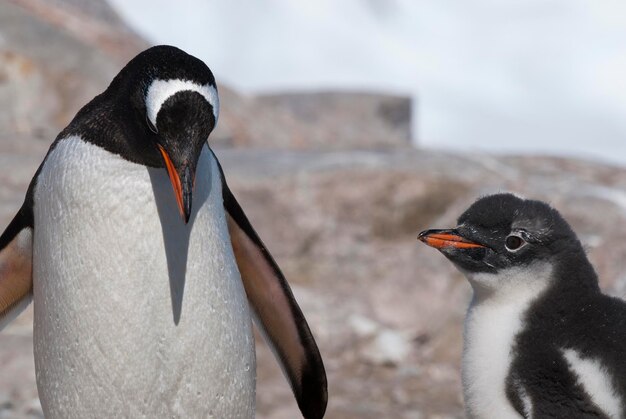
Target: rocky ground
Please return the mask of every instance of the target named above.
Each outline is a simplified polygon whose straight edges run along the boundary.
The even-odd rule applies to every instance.
[[[626,296],[626,179],[626,169],[588,162],[539,156],[510,156],[464,155],[412,149],[408,144],[410,105],[405,98],[357,94],[320,93],[248,97],[222,86],[222,111],[219,129],[211,139],[231,186],[248,215],[289,280],[322,350],[329,378],[329,418],[463,418],[459,374],[462,321],[470,295],[469,285],[439,253],[415,242],[420,229],[453,226],[457,216],[479,195],[506,190],[551,202],[568,218],[588,249],[607,293]],[[123,32],[130,41],[120,46],[110,34],[120,24],[110,12],[72,1],[17,0],[0,4],[0,225],[6,225],[21,203],[27,185],[54,136],[84,101],[105,87],[122,63],[145,45],[129,31]],[[0,335],[0,418],[41,417],[36,388],[32,348],[32,310],[28,310]],[[268,348],[258,339],[258,418],[282,419],[299,417],[291,392]],[[63,62],[53,61],[53,53],[68,56]],[[83,24],[76,31],[73,15]],[[333,116],[323,114],[330,106]]]

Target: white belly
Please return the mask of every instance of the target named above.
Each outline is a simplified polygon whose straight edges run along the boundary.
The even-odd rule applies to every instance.
[[[220,175],[213,157],[205,146],[198,165],[191,220],[186,226],[179,215],[173,191],[165,169],[151,169],[130,163],[76,137],[61,142],[51,154],[39,178],[35,195],[34,296],[35,313],[34,340],[38,390],[46,418],[131,417],[190,417],[245,418],[254,416],[255,382],[255,354],[248,303],[234,258],[223,211]]]
[[[465,324],[462,376],[467,417],[473,419],[488,419],[492,418],[511,419],[521,418],[506,397],[506,378],[509,373],[511,361],[510,349],[516,334],[520,331],[522,309],[516,305],[500,305],[478,304],[469,308]]]
[[[462,368],[462,377],[467,417],[473,419],[489,419],[493,418],[510,419],[521,418],[508,399],[506,393],[506,380],[509,373],[513,355],[511,351],[516,336],[524,327],[523,318],[530,305],[539,297],[549,284],[552,273],[552,265],[539,262],[525,267],[524,269],[512,268],[500,271],[498,275],[486,274],[469,274],[471,281],[479,286],[497,285],[487,297],[481,297],[475,293],[465,321],[463,363]],[[522,401],[529,414],[532,409],[532,400],[522,395]]]

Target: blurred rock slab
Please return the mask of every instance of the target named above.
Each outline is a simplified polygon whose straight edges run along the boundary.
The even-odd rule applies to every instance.
[[[212,145],[219,148],[261,148],[303,150],[396,149],[407,149],[411,147],[411,102],[410,98],[377,94],[334,92],[318,93],[314,92],[285,94],[266,96],[254,96],[238,93],[227,87],[220,85],[220,119],[216,129],[210,139]]]
[[[62,1],[51,3],[33,0],[0,1],[0,106],[5,114],[0,120],[0,132],[33,135],[51,141],[84,104],[103,91],[120,68],[120,64],[145,47],[145,43],[129,32],[122,32],[117,25],[99,23],[97,15],[81,11]],[[120,34],[120,48],[116,49],[104,34]],[[67,4],[64,8],[54,6],[54,4]]]
[[[146,42],[123,21],[113,8],[104,0],[8,0],[38,19],[65,32],[69,35],[94,48],[103,52],[116,61],[123,63],[127,61],[147,46]]]
[[[406,148],[411,146],[411,127],[412,103],[409,97],[357,92],[303,92],[261,96],[257,97],[257,103],[263,107],[270,107],[287,115],[296,120],[307,133],[306,144],[293,144],[303,148],[336,150],[345,149],[367,149]]]

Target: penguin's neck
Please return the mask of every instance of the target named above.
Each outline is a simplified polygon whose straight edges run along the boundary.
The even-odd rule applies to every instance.
[[[95,145],[128,161],[148,167],[163,168],[164,164],[152,135],[140,126],[143,121],[136,114],[129,101],[115,104],[113,99],[106,92],[96,97],[79,111],[74,119],[59,135],[51,148],[51,151],[60,140],[73,136],[80,137],[82,141]]]
[[[540,260],[530,264],[518,267],[512,267],[499,270],[495,273],[462,271],[470,283],[474,292],[472,306],[485,304],[491,306],[515,304],[527,296],[531,298],[540,294],[555,283],[555,264]]]
[[[578,245],[567,252],[561,252],[556,258],[554,277],[558,280],[555,284],[560,293],[565,293],[575,295],[589,295],[601,292],[599,285],[598,277],[582,246],[578,243]]]
[[[462,378],[467,412],[470,418],[496,417],[501,418],[519,418],[506,396],[506,382],[513,356],[512,350],[516,335],[525,329],[524,317],[530,307],[550,287],[553,268],[550,264],[541,263],[528,268],[513,268],[493,274],[484,273],[468,275],[474,289],[474,295],[465,320]]]

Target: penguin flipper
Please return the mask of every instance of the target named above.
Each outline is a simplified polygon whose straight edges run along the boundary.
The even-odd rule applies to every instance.
[[[0,237],[0,331],[21,313],[28,305],[32,299],[33,282],[32,277],[32,236],[33,231],[32,224],[27,222],[27,218],[21,209]]]
[[[320,419],[324,416],[327,404],[327,379],[322,359],[317,346],[302,312],[298,305],[286,280],[277,264],[256,233],[226,183],[222,172],[223,195],[229,231],[234,252],[251,308],[255,315],[256,323],[280,362],[282,368],[290,383],[291,387],[304,418],[309,419]]]

